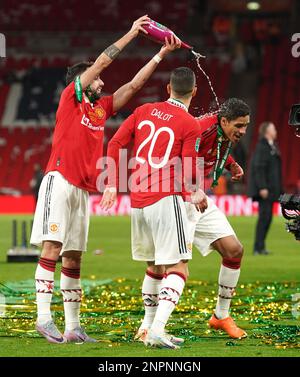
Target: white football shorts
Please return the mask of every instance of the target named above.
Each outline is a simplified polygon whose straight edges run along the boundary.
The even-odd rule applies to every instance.
[[[212,243],[220,238],[226,237],[231,235],[236,236],[234,231],[223,212],[215,205],[212,199],[208,197],[208,207],[204,213],[198,212],[193,204],[187,202],[185,203],[188,220],[189,233],[189,237],[193,240],[193,243],[200,252],[204,256],[208,255],[213,249],[211,246]]]
[[[40,187],[31,236],[30,243],[37,246],[41,246],[43,241],[55,241],[63,243],[61,254],[65,251],[75,250],[76,251],[86,251],[88,234],[89,223],[88,192],[77,187],[68,182],[58,171],[53,171],[46,174],[43,179]]]
[[[191,241],[188,237],[187,217],[183,200],[181,196],[172,195],[163,198],[151,205],[141,208],[132,208],[131,221],[132,256],[134,260],[143,261],[155,262],[155,265],[166,265],[175,264],[182,260],[188,260],[192,258],[192,245]]]

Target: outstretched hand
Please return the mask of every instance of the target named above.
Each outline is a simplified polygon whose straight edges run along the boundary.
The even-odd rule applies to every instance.
[[[191,203],[195,204],[196,209],[202,213],[206,210],[208,206],[207,197],[205,193],[200,189],[197,190],[197,191],[191,194]]]
[[[134,22],[129,32],[134,37],[136,37],[139,33],[141,31],[146,34],[148,34],[148,33],[143,27],[143,25],[145,25],[149,24],[150,18],[149,19],[148,15],[145,15],[134,21]]]
[[[117,198],[117,192],[116,188],[112,187],[108,187],[104,190],[103,195],[100,204],[100,208],[106,210],[110,209],[113,205],[115,202]]]
[[[241,166],[236,162],[230,165],[230,172],[232,176],[231,180],[233,181],[237,181],[241,180],[244,175],[244,172]]]
[[[181,47],[181,41],[176,36],[172,35],[171,35],[169,40],[166,36],[165,40],[165,44],[162,47],[160,51],[160,55],[162,54],[163,56]]]

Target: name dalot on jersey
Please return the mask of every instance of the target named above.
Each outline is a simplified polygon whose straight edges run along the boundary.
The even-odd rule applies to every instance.
[[[152,116],[157,117],[157,118],[162,120],[169,121],[173,116],[173,115],[165,113],[155,108],[154,108],[151,113]]]

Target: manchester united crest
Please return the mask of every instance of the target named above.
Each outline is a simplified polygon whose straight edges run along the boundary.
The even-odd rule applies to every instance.
[[[93,124],[98,125],[102,123],[102,119],[104,118],[105,112],[103,108],[99,107],[91,111],[91,109],[88,113],[88,116],[90,120]]]
[[[49,231],[52,233],[57,233],[59,230],[59,223],[50,223],[49,226]]]

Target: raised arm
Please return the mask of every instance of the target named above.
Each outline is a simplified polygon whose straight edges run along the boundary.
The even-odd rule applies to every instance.
[[[180,47],[181,43],[178,39],[172,36],[169,42],[167,38],[165,40],[165,45],[161,49],[158,54],[153,57],[134,77],[131,81],[119,88],[113,95],[113,110],[118,111],[122,107],[132,98],[134,94],[138,92],[143,86],[157,67],[160,61],[167,55],[172,51]]]
[[[141,17],[134,22],[130,31],[123,36],[123,37],[107,48],[102,52],[91,67],[81,74],[80,78],[82,89],[85,90],[100,74],[104,69],[108,67],[111,63],[118,55],[123,48],[137,36],[140,30],[141,32],[148,33],[142,26],[148,23],[149,19],[147,15]]]

